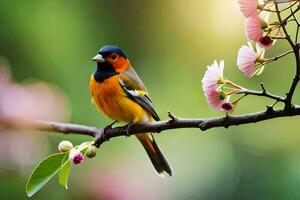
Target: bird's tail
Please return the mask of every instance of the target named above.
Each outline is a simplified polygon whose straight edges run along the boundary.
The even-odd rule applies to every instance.
[[[159,175],[163,175],[163,172],[165,172],[169,174],[170,177],[172,174],[172,170],[162,153],[156,143],[151,133],[144,133],[142,134],[138,134],[136,135],[139,140],[142,144],[148,155],[154,167]]]

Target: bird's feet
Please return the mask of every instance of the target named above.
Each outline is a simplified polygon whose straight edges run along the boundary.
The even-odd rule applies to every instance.
[[[126,137],[128,137],[132,134],[130,134],[130,130],[132,126],[134,123],[135,122],[131,122],[127,124],[126,127]]]
[[[106,130],[112,129],[112,126],[116,123],[118,122],[116,121],[113,122],[105,127],[104,128],[104,133],[108,131]]]
[[[110,124],[103,128],[103,131],[102,138],[106,141],[110,140],[109,139],[106,134],[108,130],[112,129],[112,126],[116,123],[118,122],[116,121],[115,121]]]

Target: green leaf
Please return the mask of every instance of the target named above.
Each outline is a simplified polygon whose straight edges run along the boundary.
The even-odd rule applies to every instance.
[[[67,190],[68,188],[68,179],[71,167],[71,163],[68,159],[63,165],[61,169],[59,174],[59,178],[58,180],[59,184],[66,188]]]
[[[28,197],[32,196],[38,191],[62,168],[62,162],[67,154],[69,153],[67,152],[63,152],[65,153],[59,153],[51,155],[42,160],[34,170],[31,175],[26,185],[26,192]]]

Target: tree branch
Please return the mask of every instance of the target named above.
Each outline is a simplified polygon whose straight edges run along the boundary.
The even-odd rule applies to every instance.
[[[173,117],[169,120],[161,121],[150,124],[136,124],[130,125],[128,130],[128,126],[118,127],[104,131],[96,133],[95,143],[100,146],[104,142],[114,137],[122,136],[126,136],[134,134],[150,132],[159,133],[166,130],[184,128],[197,128],[203,131],[213,128],[219,127],[223,127],[227,128],[234,125],[239,125],[259,122],[264,121],[270,119],[283,117],[300,115],[300,106],[295,106],[290,110],[280,109],[274,110],[270,107],[265,111],[250,114],[234,116],[230,116],[226,115],[225,117],[217,118],[189,119],[183,118]]]
[[[34,121],[24,120],[20,120],[0,117],[0,125],[7,129],[25,129],[43,131],[55,132],[67,134],[71,134],[85,135],[95,137],[96,133],[100,130],[99,128],[82,125],[67,123],[58,122],[46,121],[38,120]]]
[[[290,87],[289,91],[286,95],[285,104],[285,109],[291,109],[292,105],[292,98],[300,79],[300,62],[299,49],[299,45],[294,43],[287,31],[286,26],[286,20],[290,17],[288,17],[284,20],[283,21],[280,13],[279,8],[277,3],[275,3],[275,9],[276,7],[278,21],[279,21],[286,37],[286,39],[289,43],[293,50],[295,58],[296,64],[296,70],[294,78]],[[288,16],[294,16],[295,13],[299,11],[300,7],[296,7],[298,8],[290,15]]]
[[[268,93],[264,88],[262,84],[262,86],[263,90],[261,91],[257,91],[245,89],[238,91],[237,94],[243,94],[257,96],[261,96],[276,100],[276,101],[281,102],[285,102],[285,98],[281,97],[282,96],[278,96]]]
[[[196,128],[205,131],[209,129],[219,127],[223,127],[227,128],[234,125],[239,125],[259,122],[264,121],[269,119],[300,115],[300,106],[296,105],[288,110],[284,109],[280,109],[274,110],[270,107],[265,111],[250,114],[233,116],[227,116],[219,118],[203,118],[193,119],[183,118],[179,118],[174,115],[170,113],[169,114],[170,119],[168,120],[160,121],[149,124],[133,124],[120,127],[112,128],[99,128],[82,125],[66,123],[55,122],[41,121],[27,121],[26,125],[15,127],[16,128],[24,128],[37,130],[42,131],[46,131],[57,132],[66,134],[70,134],[85,135],[94,137],[95,145],[99,147],[103,143],[114,137],[125,136],[141,133],[151,132],[156,133],[167,130],[183,128]],[[7,120],[0,120],[1,124],[11,128],[15,125]]]
[[[282,17],[281,17],[278,5],[278,3],[275,3],[275,7],[277,12],[277,16],[278,20],[281,25],[282,28],[287,40],[292,47],[294,47],[294,44],[285,26],[286,26],[286,22],[287,18],[286,20],[282,20]],[[292,14],[291,16],[293,16]]]

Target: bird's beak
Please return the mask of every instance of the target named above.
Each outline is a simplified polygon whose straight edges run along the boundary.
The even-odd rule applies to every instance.
[[[105,62],[105,60],[102,55],[98,54],[92,58],[93,61],[98,62]]]

